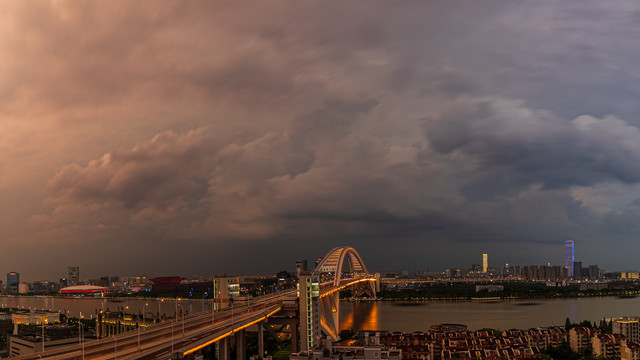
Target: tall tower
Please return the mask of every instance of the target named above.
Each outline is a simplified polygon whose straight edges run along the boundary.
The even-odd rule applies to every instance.
[[[77,266],[71,266],[69,267],[68,268],[68,278],[70,285],[79,285],[79,267]]]
[[[567,269],[568,274],[567,274],[569,278],[573,277],[574,275],[574,244],[573,240],[565,240],[565,265]]]
[[[483,256],[482,269],[483,273],[486,273],[488,269],[488,254],[484,253]]]

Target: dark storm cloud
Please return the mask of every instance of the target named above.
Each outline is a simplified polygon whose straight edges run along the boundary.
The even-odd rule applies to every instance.
[[[576,185],[586,186],[603,181],[621,181],[627,183],[637,183],[640,179],[640,165],[635,161],[640,155],[640,129],[612,116],[600,119],[589,116],[582,116],[572,120],[561,119],[546,111],[534,111],[525,107],[520,102],[492,99],[467,102],[461,101],[435,118],[426,120],[427,136],[436,150],[445,153],[460,151],[476,158],[482,165],[487,177],[482,181],[498,183],[504,192],[504,186],[527,186],[537,183],[543,184],[545,188],[564,188]]]
[[[0,3],[0,53],[0,110],[0,194],[13,194],[0,204],[6,215],[0,221],[11,246],[56,249],[56,244],[88,251],[99,246],[108,258],[127,245],[139,257],[170,259],[164,252],[174,254],[194,272],[262,272],[278,270],[293,258],[316,257],[334,245],[351,243],[361,248],[373,268],[462,266],[488,251],[496,261],[537,262],[557,250],[554,245],[571,236],[585,253],[596,258],[602,240],[630,245],[638,218],[635,200],[640,197],[640,137],[637,122],[639,32],[637,3],[582,1],[520,3],[491,1],[380,3],[293,1],[245,4],[91,2],[79,5],[65,2]],[[231,255],[248,247],[278,253],[268,260],[252,255],[253,270]],[[189,251],[181,247],[216,255],[215,270],[187,260]],[[126,271],[163,270],[150,261]],[[607,258],[628,257],[610,264],[634,261],[629,251],[622,255],[610,251]],[[78,257],[73,250],[57,252],[66,263]]]

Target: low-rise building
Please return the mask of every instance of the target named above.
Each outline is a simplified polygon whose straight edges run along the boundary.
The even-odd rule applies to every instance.
[[[298,353],[290,355],[290,360],[341,360],[345,359],[354,360],[402,360],[403,358],[401,350],[385,346],[380,343],[380,332],[363,332],[362,337],[358,340],[354,342],[332,344],[331,341],[326,341],[323,347],[318,349]],[[432,357],[422,358],[428,360],[432,360]]]
[[[79,340],[77,327],[73,326],[59,325],[47,326],[44,339],[40,333],[27,335],[23,334],[19,335],[7,335],[8,355],[11,357],[39,353],[43,351],[43,345],[45,351],[61,346],[77,344]],[[90,341],[95,339],[89,338],[84,338],[85,341]]]
[[[32,325],[51,324],[56,323],[60,321],[60,313],[56,312],[42,311],[19,311],[11,314],[11,319],[14,324],[28,325]]]
[[[620,346],[620,352],[621,360],[640,360],[640,343],[636,342],[628,341],[623,341]]]
[[[603,290],[608,288],[608,284],[600,282],[601,283],[582,283],[578,286],[580,291],[593,290]]]
[[[593,336],[592,340],[592,344],[593,354],[596,356],[600,356],[607,359],[620,359],[621,357],[620,346],[621,348],[621,342],[626,340],[624,335],[616,334],[606,334],[600,333]]]
[[[573,352],[579,352],[583,350],[591,349],[592,345],[592,337],[600,333],[600,329],[596,328],[584,327],[578,327],[570,329],[569,334],[569,344]]]
[[[483,291],[485,290],[488,292],[499,292],[504,291],[504,286],[502,285],[476,285],[475,290],[477,292]]]

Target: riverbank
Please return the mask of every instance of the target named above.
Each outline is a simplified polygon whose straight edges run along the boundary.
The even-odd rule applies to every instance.
[[[495,291],[482,290],[477,292],[476,284],[458,283],[440,283],[425,285],[414,288],[392,289],[384,290],[376,294],[381,301],[414,301],[418,300],[453,301],[466,301],[488,299],[514,300],[535,299],[577,298],[611,296],[632,298],[640,295],[640,283],[632,282],[615,282],[598,284],[599,289],[588,288],[584,289],[585,285],[581,284],[571,284],[564,286],[548,286],[544,283],[530,282],[506,282],[502,283],[492,283],[492,285],[501,285],[503,290]]]
[[[463,302],[471,301],[478,302],[503,301],[534,300],[555,299],[573,299],[599,297],[609,297],[625,299],[638,297],[639,293],[625,294],[634,296],[624,296],[613,294],[583,294],[572,296],[568,295],[556,296],[538,296],[534,297],[530,296],[517,297],[519,296],[503,297],[498,296],[496,297],[411,297],[399,298],[395,297],[391,298],[381,297],[374,299],[354,300],[357,301],[373,301],[396,302],[400,303],[403,302]],[[349,299],[349,301],[355,301],[350,299]]]

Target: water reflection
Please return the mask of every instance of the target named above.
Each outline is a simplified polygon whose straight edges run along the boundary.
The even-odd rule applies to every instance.
[[[345,315],[340,323],[340,330],[379,330],[379,304],[376,302],[353,302],[351,306],[343,306],[347,304],[341,304],[342,311],[346,310]]]

